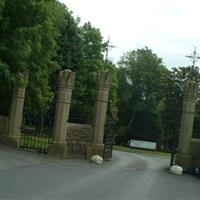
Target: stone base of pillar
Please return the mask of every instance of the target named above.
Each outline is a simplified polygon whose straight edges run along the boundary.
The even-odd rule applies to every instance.
[[[19,148],[20,144],[20,137],[17,137],[7,136],[3,138],[1,142],[2,142],[2,144],[8,147],[13,148]]]
[[[182,167],[183,167],[183,169],[187,171],[192,169],[192,157],[189,155],[178,154],[176,155],[175,164],[176,164]]]
[[[50,145],[49,144],[48,153],[51,157],[52,156],[58,157],[62,159],[64,159],[68,158],[68,151],[67,144],[60,144],[54,143]]]
[[[98,155],[102,157],[103,159],[104,145],[105,144],[88,144],[87,151],[87,153],[86,158],[89,159],[92,157],[90,156],[97,155]]]

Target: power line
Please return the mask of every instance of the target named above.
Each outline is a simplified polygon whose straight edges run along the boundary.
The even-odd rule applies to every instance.
[[[192,54],[187,56],[184,56],[188,58],[192,61],[192,65],[194,68],[197,61],[198,63],[198,61],[200,58],[200,57],[197,52],[196,49],[196,47],[194,47],[194,50]]]
[[[106,64],[108,60],[108,53],[111,49],[112,51],[112,48],[116,48],[116,46],[112,45],[110,42],[110,37],[108,37],[106,51],[105,49],[106,54],[105,59]]]

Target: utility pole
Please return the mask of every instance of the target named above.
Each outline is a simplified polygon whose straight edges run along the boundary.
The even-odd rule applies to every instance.
[[[192,67],[194,68],[196,63],[200,58],[196,50],[196,47],[194,47],[194,51],[191,55],[185,56],[185,57],[189,58],[192,62]]]
[[[108,58],[108,53],[112,48],[116,48],[116,46],[110,44],[110,37],[108,37],[106,50],[105,51],[106,53],[105,58],[105,62],[107,66]]]

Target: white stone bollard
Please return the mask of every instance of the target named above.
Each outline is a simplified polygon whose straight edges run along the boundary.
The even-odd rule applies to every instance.
[[[93,155],[90,159],[91,162],[98,164],[102,164],[103,162],[103,158],[98,155]]]
[[[178,165],[174,165],[170,167],[169,172],[170,173],[178,175],[182,175],[183,172],[183,168]]]

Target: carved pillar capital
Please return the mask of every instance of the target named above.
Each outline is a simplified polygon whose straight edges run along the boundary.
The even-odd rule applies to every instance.
[[[187,101],[196,101],[196,100],[198,93],[198,84],[194,81],[188,81],[185,83],[184,92],[184,100]]]
[[[60,70],[58,76],[58,88],[66,88],[73,89],[74,87],[75,77],[75,73],[70,70]]]
[[[25,89],[28,83],[29,75],[29,70],[27,69],[22,71],[21,71],[18,73],[16,78],[14,82],[14,86],[15,88],[19,88],[23,89],[23,88]]]
[[[97,76],[97,84],[96,82],[98,91],[99,89],[102,90],[109,90],[110,86],[111,86],[112,78],[111,74],[109,72],[105,71],[100,71]]]

